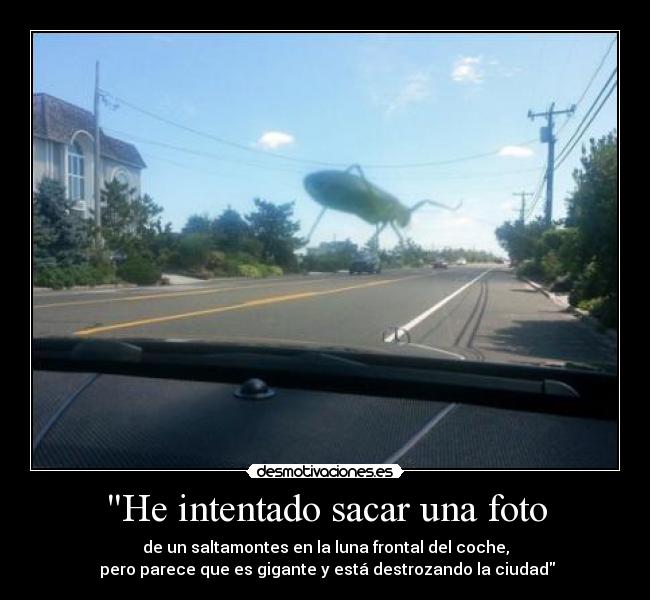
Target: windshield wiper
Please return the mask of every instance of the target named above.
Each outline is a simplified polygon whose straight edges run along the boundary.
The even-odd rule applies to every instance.
[[[34,369],[79,372],[97,372],[122,375],[240,384],[249,378],[260,378],[276,388],[286,388],[476,404],[504,408],[613,419],[617,416],[616,378],[595,373],[561,372],[551,369],[426,358],[351,352],[223,345],[205,343],[134,340],[50,339],[34,340]]]

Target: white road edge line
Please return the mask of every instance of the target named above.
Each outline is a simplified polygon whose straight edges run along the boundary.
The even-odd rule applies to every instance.
[[[448,351],[435,347],[429,346],[422,344],[413,343],[409,343],[408,346],[410,347],[414,347],[437,352],[452,356],[461,360],[466,360],[466,357],[460,354]]]
[[[488,269],[479,275],[433,306],[422,313],[406,324],[396,329],[399,331],[409,331],[437,311],[454,298],[479,280],[494,269]],[[396,336],[402,334],[393,333],[384,340],[387,343],[391,343],[395,341]]]
[[[396,452],[385,460],[382,464],[394,464],[410,450],[427,434],[449,414],[457,405],[457,403],[451,403],[438,413],[417,433],[401,448]]]

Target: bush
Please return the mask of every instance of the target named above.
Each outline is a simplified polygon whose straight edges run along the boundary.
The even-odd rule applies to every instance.
[[[73,284],[68,281],[65,272],[64,274],[64,269],[55,267],[48,267],[46,268],[39,269],[35,275],[34,282],[34,286],[56,289],[61,289],[65,287],[71,287]]]
[[[267,272],[267,276],[282,276],[284,273],[282,268],[274,265],[266,265]]]
[[[231,257],[227,257],[224,262],[223,270],[225,275],[230,276],[235,276],[239,275],[239,270],[240,262],[236,259]]]
[[[616,329],[618,328],[618,306],[616,297],[599,297],[586,300],[581,300],[578,304],[578,308],[588,311],[591,315],[600,321],[603,326]]]
[[[607,293],[606,287],[598,263],[592,261],[587,266],[583,273],[580,274],[572,291],[569,297],[569,302],[575,306],[579,306],[580,302],[584,300],[588,300],[601,297],[605,297]]]
[[[601,298],[599,303],[592,309],[591,314],[601,322],[606,327],[618,330],[618,299],[616,295],[612,297]]]
[[[120,278],[128,282],[140,285],[152,285],[156,283],[160,280],[162,274],[160,269],[156,263],[149,259],[139,256],[132,256],[119,266],[117,274]]]
[[[206,263],[206,268],[213,271],[223,271],[225,268],[226,256],[224,252],[218,251],[210,251]]]
[[[543,275],[543,280],[546,282],[554,281],[564,274],[563,266],[555,250],[550,250],[541,260]]]
[[[573,287],[574,282],[570,275],[564,275],[559,277],[554,281],[550,287],[550,292],[561,293],[567,293],[571,291]]]
[[[544,274],[543,269],[540,264],[533,260],[523,260],[519,265],[516,272],[517,276],[522,277],[534,279],[543,279]]]
[[[86,264],[66,267],[50,267],[38,269],[35,275],[34,284],[39,287],[45,287],[55,289],[61,289],[76,286],[92,286],[117,282],[116,279],[115,269],[110,265],[105,264],[96,266]]]
[[[176,261],[181,268],[193,268],[205,266],[210,256],[210,252],[211,242],[207,236],[200,234],[191,234],[182,238],[179,244],[176,256]]]
[[[240,264],[238,267],[238,274],[244,277],[259,278],[263,276],[261,271],[259,267],[254,265],[248,264]]]

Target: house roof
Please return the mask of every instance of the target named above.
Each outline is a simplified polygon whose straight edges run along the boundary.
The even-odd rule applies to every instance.
[[[93,113],[48,94],[38,93],[33,95],[33,135],[69,145],[74,133],[80,130],[84,130],[94,136],[94,118]],[[140,168],[147,167],[140,154],[134,145],[107,135],[100,129],[100,148],[102,156]]]

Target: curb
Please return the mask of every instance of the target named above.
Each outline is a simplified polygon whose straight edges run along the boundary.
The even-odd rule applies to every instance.
[[[557,305],[563,308],[568,312],[579,318],[593,327],[600,333],[606,336],[609,340],[618,345],[618,332],[612,329],[608,329],[602,330],[603,327],[597,319],[593,317],[586,311],[570,305],[565,296],[552,293],[539,284],[523,277],[517,277],[526,283],[549,298]]]
[[[103,285],[89,286],[75,286],[68,288],[59,289],[33,286],[33,292],[41,293],[44,292],[58,292],[81,291],[87,291],[103,289],[122,289],[139,287],[135,284],[101,284]]]

